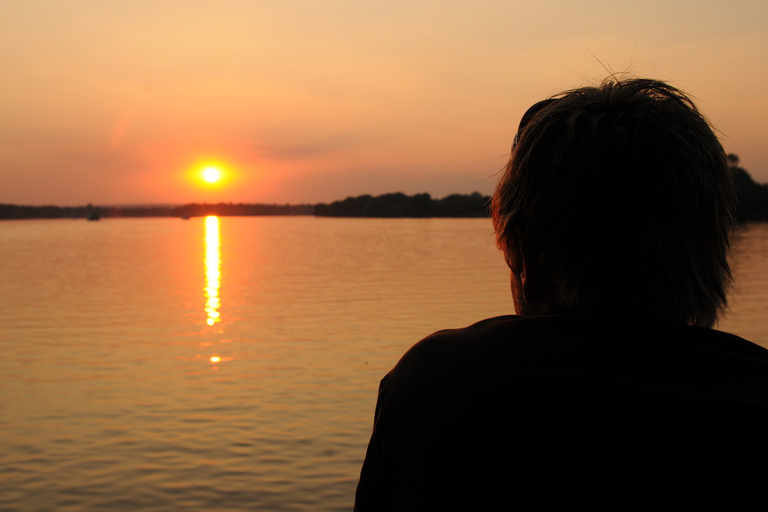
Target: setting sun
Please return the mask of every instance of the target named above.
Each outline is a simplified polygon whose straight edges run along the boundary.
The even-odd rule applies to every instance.
[[[218,168],[210,166],[204,169],[202,174],[204,180],[210,183],[214,183],[218,181],[221,177],[221,172]]]
[[[220,200],[229,198],[225,194],[238,180],[240,173],[237,167],[233,166],[224,159],[217,157],[208,157],[206,158],[197,158],[190,163],[183,173],[183,178],[185,182],[193,187],[198,191],[205,191],[207,195],[206,199],[211,200],[215,197]]]

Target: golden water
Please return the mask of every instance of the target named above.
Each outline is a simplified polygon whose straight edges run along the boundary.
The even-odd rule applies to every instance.
[[[397,220],[317,219],[309,217],[105,220],[95,223],[70,220],[0,222],[0,383],[0,510],[349,510],[370,431],[378,381],[410,344],[440,327],[465,325],[485,316],[510,312],[505,269],[493,246],[488,220]]]
[[[252,217],[248,218],[138,219],[8,221],[0,225],[0,510],[350,510],[359,471],[370,432],[378,382],[411,344],[439,328],[464,326],[489,316],[512,313],[507,268],[495,249],[489,219],[327,219],[308,217]],[[768,346],[767,296],[768,225],[754,225],[743,231],[733,254],[736,282],[732,312],[721,327]]]

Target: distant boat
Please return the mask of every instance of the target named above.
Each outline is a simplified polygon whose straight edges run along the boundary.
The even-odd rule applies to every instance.
[[[182,215],[181,218],[183,220],[189,220],[190,218],[190,216],[188,215]]]
[[[87,220],[90,221],[96,221],[100,220],[100,218],[99,214],[95,212],[91,212],[88,217]]]

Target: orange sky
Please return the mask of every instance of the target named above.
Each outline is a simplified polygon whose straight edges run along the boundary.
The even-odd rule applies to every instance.
[[[666,80],[690,93],[721,133],[726,151],[735,152],[756,180],[768,183],[768,4],[763,0],[622,2],[598,0],[573,1],[327,0],[162,1],[40,0],[32,1],[0,1],[0,184],[0,203],[78,205],[222,201],[280,203],[325,202],[365,193],[428,192],[439,198],[450,193],[491,192],[497,171],[503,166],[520,116],[531,103],[560,90],[600,80],[607,74],[600,61],[611,69]],[[221,165],[225,177],[214,187],[193,176],[212,162]]]

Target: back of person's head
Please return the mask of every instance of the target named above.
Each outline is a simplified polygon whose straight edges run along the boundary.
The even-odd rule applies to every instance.
[[[513,251],[521,251],[547,282],[553,304],[560,309],[578,313],[618,315],[656,321],[712,326],[725,307],[730,274],[727,256],[733,222],[734,192],[724,151],[709,124],[686,95],[665,83],[646,79],[607,80],[599,86],[575,89],[536,104],[523,116],[511,154],[493,198],[492,210],[498,245],[512,268]]]

